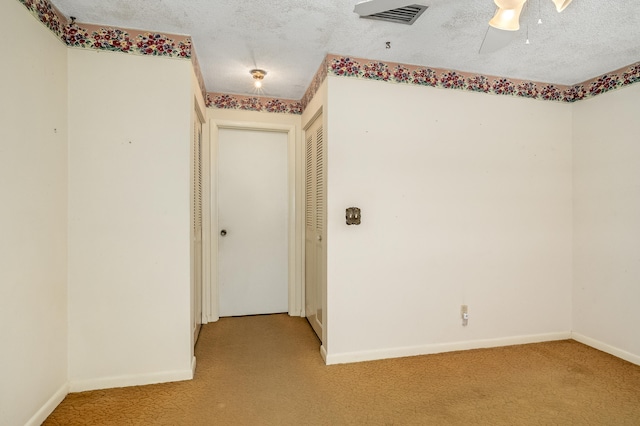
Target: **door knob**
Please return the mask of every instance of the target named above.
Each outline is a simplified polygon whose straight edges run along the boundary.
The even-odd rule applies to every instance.
[[[224,237],[225,236],[227,235],[227,231],[223,229],[222,231],[221,229],[220,235]]]

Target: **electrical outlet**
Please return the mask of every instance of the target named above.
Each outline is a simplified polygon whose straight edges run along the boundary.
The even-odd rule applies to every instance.
[[[468,314],[468,306],[466,305],[461,305],[461,312],[462,324],[463,326],[467,326],[468,324],[469,315]]]

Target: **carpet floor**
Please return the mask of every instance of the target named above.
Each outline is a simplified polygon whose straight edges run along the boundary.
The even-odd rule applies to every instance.
[[[203,326],[196,349],[197,369],[194,380],[69,394],[43,424],[50,425],[615,425],[640,425],[640,367],[571,340],[485,349],[341,365],[325,366],[319,354],[319,342],[305,319],[279,314],[272,315],[228,318]]]

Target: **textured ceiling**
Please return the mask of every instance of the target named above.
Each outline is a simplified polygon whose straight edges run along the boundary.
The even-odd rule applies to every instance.
[[[328,53],[551,83],[571,85],[640,61],[640,0],[574,0],[563,13],[557,13],[551,0],[529,0],[521,17],[521,30],[513,35],[511,43],[496,52],[479,54],[479,50],[495,8],[494,0],[417,0],[430,7],[412,26],[362,19],[352,11],[359,0],[52,0],[67,17],[75,16],[78,22],[170,33],[191,35],[208,91],[235,94],[254,94],[249,70],[256,67],[268,70],[261,95],[297,100],[301,98],[324,57]],[[391,48],[387,50],[385,42],[391,42]],[[528,30],[530,44],[525,44]]]

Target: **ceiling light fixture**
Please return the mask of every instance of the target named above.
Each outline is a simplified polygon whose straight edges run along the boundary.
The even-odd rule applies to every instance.
[[[254,87],[258,89],[262,87],[262,81],[267,73],[266,71],[259,69],[252,69],[250,72],[254,80]]]
[[[519,30],[519,19],[523,8],[527,0],[493,0],[497,7],[494,17],[489,21],[489,25],[500,30],[513,31]],[[571,2],[573,0],[552,0],[558,12],[562,12]],[[537,23],[541,23],[541,19],[539,19]]]
[[[494,16],[489,22],[489,26],[482,41],[479,52],[481,54],[494,52],[505,47],[512,41],[514,33],[520,29],[519,19],[524,7],[528,7],[529,3],[527,0],[492,0],[497,7]],[[573,0],[551,0],[558,12],[562,12]],[[541,2],[546,0],[538,0],[538,24],[542,24],[540,7]],[[530,44],[529,37],[529,23],[527,23],[527,31],[525,44]]]
[[[519,18],[526,0],[494,0],[494,2],[498,7],[498,8],[493,18],[489,21],[489,25],[495,28],[508,31],[515,31],[519,30]]]

